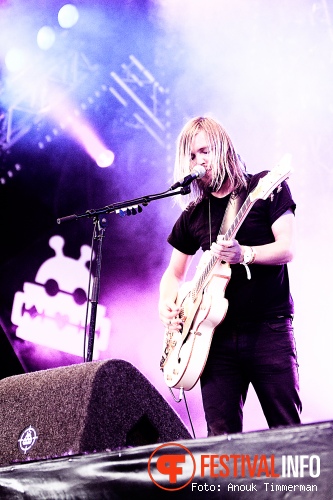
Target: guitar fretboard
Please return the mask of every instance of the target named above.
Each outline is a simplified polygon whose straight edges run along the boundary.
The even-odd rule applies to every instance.
[[[231,239],[236,233],[246,217],[248,213],[252,207],[255,201],[251,201],[250,195],[248,196],[237,214],[233,222],[225,234],[223,239],[227,240]],[[219,258],[215,256],[212,256],[206,265],[203,271],[192,289],[191,293],[192,301],[195,301],[199,293],[205,284],[208,278],[216,263],[218,262]],[[218,235],[222,235],[222,224],[221,226]]]

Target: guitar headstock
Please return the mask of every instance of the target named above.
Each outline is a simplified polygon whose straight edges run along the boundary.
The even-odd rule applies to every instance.
[[[259,199],[266,199],[276,187],[292,173],[291,158],[291,154],[285,154],[282,158],[278,164],[269,172],[263,177],[259,181],[258,185],[254,189],[249,195],[251,202],[253,202]]]

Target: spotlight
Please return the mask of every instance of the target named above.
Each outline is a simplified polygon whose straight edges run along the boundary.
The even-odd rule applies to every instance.
[[[58,13],[58,19],[59,25],[63,28],[70,28],[74,26],[78,21],[79,17],[79,14],[77,9],[74,5],[70,4],[67,4],[60,8],[60,9]]]
[[[98,156],[96,160],[97,165],[102,168],[105,168],[111,166],[114,161],[115,156],[113,152],[109,150],[105,149],[105,150],[101,152]]]
[[[16,48],[11,48],[7,53],[5,57],[5,62],[7,69],[11,72],[18,72],[22,70],[26,64],[26,55],[23,50]]]
[[[38,31],[37,36],[37,44],[39,48],[45,51],[50,49],[54,44],[56,36],[54,31],[51,27],[47,26],[44,26]]]

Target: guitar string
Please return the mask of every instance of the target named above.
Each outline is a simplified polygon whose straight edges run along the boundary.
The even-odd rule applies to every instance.
[[[212,256],[208,262],[196,285],[192,291],[192,297],[193,303],[206,280],[207,276],[209,275],[217,260],[217,257]],[[221,235],[224,229],[225,221],[228,212],[231,206],[231,202],[233,198],[233,194],[231,194],[226,208],[224,214],[222,222],[219,230],[218,235]],[[210,248],[212,244],[212,239],[211,216],[211,200],[209,196],[208,201],[208,214],[209,228],[209,232]]]
[[[236,232],[239,227],[242,223],[245,217],[252,206],[254,202],[248,197],[247,198],[241,207],[235,219],[225,234],[226,239],[230,239]],[[208,262],[196,284],[192,290],[191,295],[194,303],[198,294],[218,259],[217,257],[212,256]],[[228,203],[218,235],[222,235],[224,228],[224,221],[227,213],[230,208],[232,197],[231,195]],[[212,240],[211,227],[211,220],[210,197],[209,200],[209,218],[210,240],[210,244]]]

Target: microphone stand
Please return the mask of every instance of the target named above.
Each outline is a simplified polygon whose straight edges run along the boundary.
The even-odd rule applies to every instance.
[[[190,193],[191,189],[189,184],[177,190],[173,186],[167,191],[161,193],[153,194],[138,198],[122,202],[115,203],[101,208],[88,210],[84,213],[65,216],[57,219],[58,224],[84,218],[93,218],[94,229],[93,230],[93,239],[98,241],[96,256],[96,274],[93,280],[91,298],[88,297],[87,304],[87,317],[88,314],[89,302],[91,305],[87,351],[87,356],[84,356],[84,361],[88,362],[92,361],[96,326],[97,309],[99,300],[102,254],[102,245],[106,230],[107,222],[103,214],[114,213],[118,213],[121,217],[125,216],[134,215],[143,211],[141,206],[146,206],[152,201],[180,194],[183,195]],[[89,274],[89,283],[91,282],[92,270],[90,265]]]

